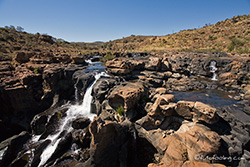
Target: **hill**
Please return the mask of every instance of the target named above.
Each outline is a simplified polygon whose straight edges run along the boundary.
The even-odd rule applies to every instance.
[[[250,14],[248,15],[236,16],[232,18],[221,21],[213,25],[207,25],[199,29],[184,30],[177,33],[164,36],[137,36],[133,35],[129,37],[124,38],[105,43],[104,47],[106,50],[127,51],[141,51],[145,52],[156,51],[164,51],[168,50],[181,51],[207,51],[216,52],[243,53],[250,53]]]
[[[48,53],[52,53],[54,55],[83,55],[88,54],[93,52],[93,50],[97,50],[100,43],[71,43],[66,41],[62,39],[57,39],[49,35],[45,34],[35,33],[37,34],[31,34],[18,29],[13,26],[8,26],[0,28],[0,60],[8,59],[11,60],[17,54],[15,53],[23,51],[26,52],[36,52],[40,54],[45,55]]]

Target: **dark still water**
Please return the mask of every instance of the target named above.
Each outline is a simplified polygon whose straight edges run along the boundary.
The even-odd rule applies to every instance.
[[[106,71],[105,70],[105,64],[102,62],[94,62],[88,61],[89,65],[90,64],[85,70],[86,73],[93,72],[98,72],[98,73]]]
[[[238,101],[230,98],[228,96],[229,94],[225,92],[216,90],[199,90],[199,91],[181,92],[174,92],[171,94],[175,95],[176,102],[177,101],[183,100],[188,101],[199,101],[212,106],[217,107],[227,106],[235,104],[237,104]]]

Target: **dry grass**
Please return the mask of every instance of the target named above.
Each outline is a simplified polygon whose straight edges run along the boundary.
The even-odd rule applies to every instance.
[[[168,50],[181,51],[203,51],[220,52],[243,53],[250,53],[250,15],[245,15],[241,16],[236,16],[231,19],[227,19],[223,21],[217,23],[213,25],[205,26],[199,29],[185,30],[179,32],[174,34],[163,36],[132,36],[125,38],[109,42],[104,45],[106,50],[127,51],[144,51],[148,52],[153,51],[164,51]]]

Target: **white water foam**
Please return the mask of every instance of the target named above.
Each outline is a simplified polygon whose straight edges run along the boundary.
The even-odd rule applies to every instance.
[[[87,89],[84,96],[83,101],[81,105],[71,105],[67,111],[66,113],[66,117],[61,120],[58,131],[56,134],[50,135],[44,140],[48,140],[48,138],[51,142],[44,150],[40,157],[42,159],[41,160],[38,166],[40,167],[44,165],[52,155],[55,151],[57,147],[61,140],[60,135],[63,131],[66,131],[68,133],[74,129],[71,126],[72,121],[76,119],[78,117],[88,117],[92,121],[95,115],[96,114],[91,113],[91,103],[93,98],[91,94],[92,90],[93,87],[97,80],[102,76],[109,76],[104,72],[102,72],[95,75],[95,80]]]
[[[212,61],[211,60],[210,64],[209,68],[210,66],[210,71],[213,75],[211,80],[217,80],[217,76],[216,72],[218,69],[216,67],[216,61]]]

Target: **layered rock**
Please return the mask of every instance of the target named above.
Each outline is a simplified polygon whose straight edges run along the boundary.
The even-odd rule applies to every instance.
[[[176,115],[181,116],[186,119],[193,120],[194,122],[203,121],[209,124],[213,124],[217,122],[219,118],[217,114],[216,113],[216,108],[212,107],[201,102],[181,101],[176,102],[178,103],[174,103],[175,99],[173,95],[169,94],[164,94],[166,95],[159,95],[152,106],[150,107],[149,108],[150,102],[148,106],[148,114],[151,116],[174,116]]]
[[[29,132],[22,132],[18,135],[16,135],[12,137],[7,139],[0,143],[0,150],[1,154],[0,163],[1,166],[7,166],[14,160],[17,155],[21,150],[23,146],[30,137],[31,136],[27,133]]]
[[[125,75],[131,73],[131,72],[134,68],[133,64],[131,62],[117,59],[112,59],[114,60],[107,61],[106,64],[105,64],[108,69],[109,72],[116,75]]]
[[[109,102],[110,106],[117,110],[120,107],[124,108],[124,115],[131,119],[136,116],[137,113],[134,110],[143,96],[146,96],[147,91],[146,90],[144,86],[141,82],[138,82],[134,83],[125,83],[124,86],[119,86],[112,91],[108,97]]]
[[[91,146],[91,150],[92,152],[90,153],[91,157],[86,163],[90,163],[89,165],[94,162],[95,165],[100,166],[117,166],[122,159],[122,155],[121,154],[123,150],[122,151],[122,146],[126,140],[126,129],[122,128],[122,125],[119,124],[111,121],[104,121],[99,118],[100,119],[96,118],[91,124],[89,129],[92,137]]]

